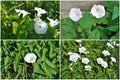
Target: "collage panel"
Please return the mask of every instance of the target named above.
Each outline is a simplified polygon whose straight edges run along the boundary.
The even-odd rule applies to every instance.
[[[62,40],[61,45],[62,50],[61,51],[61,78],[64,79],[119,79],[119,52],[120,42],[116,40],[117,41],[111,40],[106,41],[96,40],[91,40],[93,41],[87,40]]]
[[[35,41],[31,40],[27,41],[19,41],[7,40],[9,41],[3,40],[1,43],[1,74],[1,78],[4,79],[58,79],[59,77],[59,70],[60,66],[59,63],[60,59],[59,48],[59,41]]]
[[[1,7],[0,12],[1,22],[0,31],[1,35],[0,44],[0,80],[3,79],[33,79],[43,80],[50,79],[79,79],[120,79],[120,39],[119,30],[120,32],[119,23],[120,23],[119,18],[119,0],[0,0]]]
[[[59,2],[58,0],[52,1],[40,0],[42,1],[32,0],[34,1],[30,0],[32,1],[1,1],[1,20],[2,18],[1,25],[1,38],[4,39],[59,39],[60,32],[59,19],[60,14],[58,13],[60,12],[59,5],[60,7]]]
[[[76,0],[68,0],[66,1],[62,0],[61,3],[61,38],[64,39],[119,39],[119,0],[113,1],[97,0],[80,0],[74,1]]]

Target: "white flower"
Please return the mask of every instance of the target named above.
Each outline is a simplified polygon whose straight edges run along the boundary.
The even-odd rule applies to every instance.
[[[101,58],[97,58],[98,65],[99,63],[102,67],[107,68],[108,66],[107,62],[106,62]]]
[[[75,40],[76,42],[81,43],[81,40]]]
[[[116,59],[113,57],[111,57],[111,61],[114,62],[116,62]]]
[[[105,10],[104,6],[100,5],[96,5],[96,4],[91,8],[91,12],[90,13],[97,18],[103,18],[101,17],[105,16]]]
[[[45,34],[48,28],[47,24],[39,18],[35,18],[34,21],[35,21],[34,28],[36,33],[39,34]]]
[[[73,52],[68,52],[68,55],[71,55],[72,53]]]
[[[80,49],[79,47],[79,52],[82,53],[86,54],[90,52],[86,51],[86,48],[85,47],[81,47]]]
[[[110,43],[107,42],[107,46],[113,48],[115,47]]]
[[[85,53],[86,52],[86,48],[85,47],[81,47],[80,49],[79,47],[79,52],[81,53]]]
[[[59,22],[58,19],[56,19],[54,20],[47,17],[47,18],[50,22],[51,27],[58,25]]]
[[[101,65],[102,67],[107,68],[108,66],[107,62],[103,61]]]
[[[86,65],[85,67],[84,65],[85,70],[90,71],[91,70],[91,66],[90,65]]]
[[[35,23],[39,23],[43,22],[42,19],[38,18],[35,18],[34,21]]]
[[[20,13],[18,15],[20,16],[22,14],[24,18],[27,14],[31,14],[27,12],[28,11],[17,9],[14,10],[18,13]]]
[[[69,67],[71,71],[73,71],[72,64],[71,62],[69,66]]]
[[[82,44],[80,44],[80,47],[82,47]]]
[[[46,33],[48,28],[47,24],[43,21],[40,23],[35,23],[34,26],[35,32],[38,34],[45,34]]]
[[[79,21],[80,18],[82,18],[82,13],[80,9],[78,8],[72,8],[70,11],[69,15],[70,19],[71,19],[76,22]]]
[[[87,64],[90,62],[88,58],[82,58],[82,63]]]
[[[117,44],[115,45],[119,47],[120,47],[120,43],[119,43]]]
[[[26,56],[24,58],[24,60],[28,63],[32,63],[36,61],[37,57],[34,53],[30,53],[26,54]]]
[[[41,17],[41,14],[46,14],[47,13],[44,9],[36,7],[34,8],[37,12],[38,17]]]
[[[101,52],[103,53],[102,54],[105,56],[109,56],[110,55],[109,51],[105,50]]]
[[[68,52],[69,56],[69,60],[75,62],[79,59],[77,58],[80,58],[80,56],[76,53]]]
[[[116,42],[114,41],[112,42],[115,47],[116,43]]]
[[[97,58],[98,65],[99,64],[103,64],[101,63],[105,61],[101,58]]]

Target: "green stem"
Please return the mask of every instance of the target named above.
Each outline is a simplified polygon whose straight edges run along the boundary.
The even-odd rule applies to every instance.
[[[25,77],[27,80],[27,65],[25,63]]]
[[[87,37],[87,33],[84,29],[83,33],[84,31],[85,37],[84,36],[85,40]]]
[[[78,22],[76,22],[75,25],[75,29],[76,35],[76,39],[79,39],[80,38],[79,34],[80,36],[80,32],[78,32]]]

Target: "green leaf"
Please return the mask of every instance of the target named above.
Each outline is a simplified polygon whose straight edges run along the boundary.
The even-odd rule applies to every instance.
[[[50,48],[49,57],[51,58],[55,57],[52,55],[56,53],[53,53],[53,49],[55,49],[55,47],[50,41],[49,44]]]
[[[7,47],[8,42],[7,41],[3,41],[3,45],[4,45],[6,49]]]
[[[93,16],[88,12],[86,12],[82,15],[84,16],[80,19],[79,23],[81,24],[78,26],[78,31],[80,32],[84,30],[82,29],[90,29],[91,30],[92,25],[94,17],[93,19]]]
[[[105,6],[108,11],[112,12],[114,10],[114,6],[119,6],[119,4],[118,0],[114,1],[116,0],[112,1],[104,1],[103,0],[102,5]]]
[[[72,39],[76,38],[76,33],[72,32],[74,33],[69,33],[71,32],[64,34],[62,35],[62,39]]]
[[[42,69],[41,69],[39,64],[38,63],[34,63],[32,64],[34,69],[33,72],[40,74],[45,75],[45,74]]]
[[[94,16],[93,23],[93,24],[96,23],[102,24],[100,23],[105,24],[109,24],[109,20],[107,19],[109,15],[109,14],[106,10],[105,14],[106,15],[101,18],[95,18]]]
[[[14,61],[13,66],[15,72],[17,72],[17,68],[16,61]]]
[[[13,34],[16,34],[18,27],[18,23],[17,22],[13,22]]]
[[[65,18],[61,20],[61,27],[64,28],[62,25],[65,25],[74,26],[75,23],[69,18]]]
[[[119,39],[119,32],[118,32],[109,39]]]
[[[20,61],[20,54],[16,54],[14,64],[14,71],[17,72],[19,63]]]
[[[51,71],[49,72],[54,75],[58,72],[58,69],[56,68],[52,68],[48,66],[45,67],[49,70],[47,71]]]
[[[14,52],[10,52],[10,56],[14,57],[17,53],[18,52],[12,51]]]
[[[56,65],[47,59],[45,61],[47,65],[51,67],[52,68],[56,68]]]
[[[42,69],[41,69],[39,64],[38,63],[34,63],[32,64],[34,69],[33,71],[36,73],[40,74],[45,75],[45,74]]]
[[[52,74],[50,72],[47,68],[47,65],[44,63],[42,63],[41,66],[44,71],[46,74],[46,76],[47,74],[49,78],[52,78]]]
[[[74,24],[76,24],[69,18],[64,18],[66,19],[62,19],[61,22],[61,27],[67,32],[75,32],[75,28]]]
[[[40,51],[37,49],[34,50],[34,51],[37,55],[40,59],[41,58]]]
[[[112,20],[118,17],[119,15],[119,7],[118,6],[114,6],[114,8],[112,16]]]
[[[33,50],[33,45],[29,45],[31,46],[29,48],[32,53]]]
[[[7,57],[9,56],[5,57],[4,61],[5,65],[5,72],[9,71],[8,70],[8,66],[7,65],[9,61],[9,57]]]
[[[100,39],[100,34],[98,29],[97,28],[91,32],[88,37],[90,39]]]
[[[118,32],[119,30],[119,25],[111,25],[106,28],[107,29],[114,32]]]
[[[22,74],[22,65],[19,65],[18,68],[18,74]]]
[[[46,58],[46,54],[48,50],[47,48],[43,48],[42,59],[45,59]]]
[[[74,26],[66,25],[62,25],[62,27],[65,31],[66,32],[75,32]]]
[[[99,32],[100,36],[100,38],[104,39],[108,39],[108,36],[112,33],[107,29],[105,28],[100,26],[96,26]]]

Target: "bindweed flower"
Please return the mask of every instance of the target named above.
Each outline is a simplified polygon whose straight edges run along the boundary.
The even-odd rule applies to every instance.
[[[96,4],[91,8],[91,12],[90,13],[97,18],[103,18],[101,17],[105,16],[105,10],[104,6],[100,5],[96,5]]]
[[[88,58],[82,58],[82,63],[87,64],[90,62]]]
[[[85,53],[86,52],[86,48],[85,47],[81,47],[80,49],[79,47],[79,52],[81,53]]]
[[[97,58],[98,65],[99,64],[103,64],[101,63],[105,61],[101,58]]]
[[[107,46],[111,48],[115,48],[114,47],[111,43],[107,42]]]
[[[88,65],[84,66],[84,67],[86,71],[90,71],[92,67],[89,65]]]
[[[108,66],[107,62],[103,61],[101,65],[103,68],[107,68]]]
[[[32,63],[36,61],[37,57],[34,53],[30,53],[26,54],[26,56],[24,58],[24,60],[28,63]]]
[[[107,62],[106,62],[101,58],[97,58],[98,65],[99,63],[102,67],[107,68],[108,66]]]
[[[71,62],[69,66],[69,67],[71,71],[73,71],[72,64]]]
[[[80,20],[81,17],[82,19],[82,11],[78,8],[72,8],[70,11],[69,15],[70,19],[71,19],[76,22]]]
[[[36,33],[39,34],[45,34],[48,28],[47,23],[46,23],[39,18],[35,18],[34,21],[35,21],[34,28]]]
[[[58,19],[56,19],[54,20],[47,17],[47,18],[50,22],[51,27],[58,25],[59,23]]]
[[[47,13],[44,9],[36,7],[34,8],[37,12],[38,17],[41,17],[41,14],[46,14]]]
[[[114,41],[112,42],[115,47],[116,43],[116,42]]]
[[[35,23],[34,28],[36,33],[39,34],[45,34],[46,33],[48,28],[47,24],[43,21],[40,23]]]
[[[105,50],[101,52],[103,53],[102,54],[105,56],[109,56],[110,55],[109,51]]]
[[[86,54],[90,52],[86,51],[86,48],[85,47],[81,47],[80,49],[79,47],[79,52],[82,53]]]
[[[81,40],[75,40],[76,42],[81,43]]]
[[[71,61],[76,62],[78,59],[79,58],[81,57],[76,53],[68,52],[70,62]]]
[[[31,14],[30,13],[24,10],[16,9],[14,10],[18,13],[20,13],[18,15],[20,16],[22,14],[24,18],[27,14]]]
[[[114,62],[116,62],[116,59],[113,57],[111,57],[111,61]]]
[[[118,47],[120,47],[120,43],[119,43],[115,45]]]
[[[35,23],[39,23],[43,22],[42,19],[38,18],[35,18],[34,21]]]

